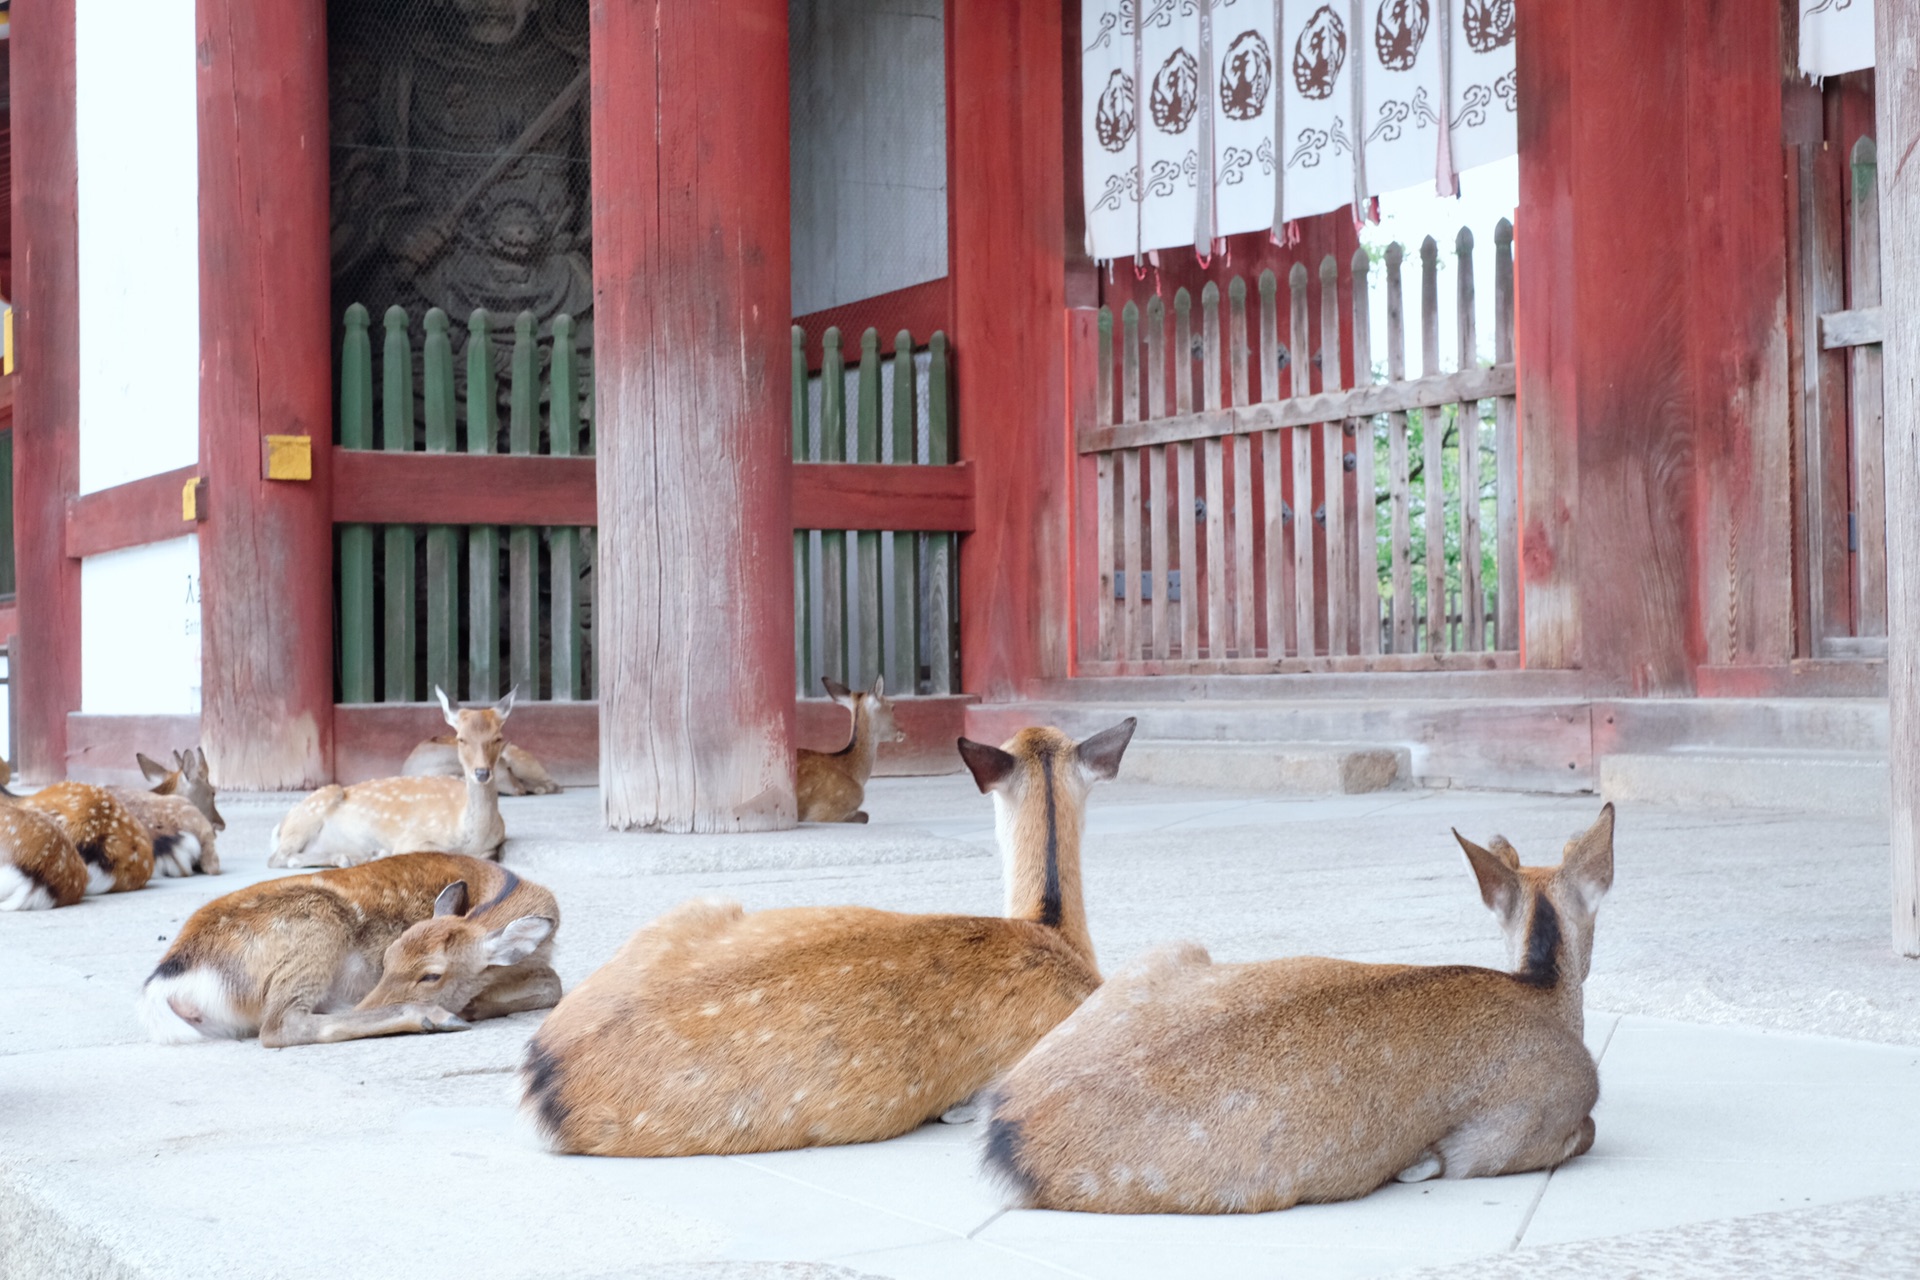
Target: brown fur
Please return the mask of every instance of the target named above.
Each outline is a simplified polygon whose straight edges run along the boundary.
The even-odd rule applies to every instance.
[[[869,817],[862,809],[865,787],[871,776],[878,743],[900,741],[905,737],[894,724],[894,703],[884,696],[884,679],[877,676],[871,692],[853,692],[828,676],[822,682],[832,700],[849,708],[853,716],[849,745],[834,754],[804,749],[797,751],[797,797],[799,822],[865,823]]]
[[[224,831],[226,825],[216,806],[217,792],[210,778],[210,770],[203,749],[196,747],[186,752],[172,751],[173,764],[169,767],[147,757],[142,753],[136,753],[136,761],[149,782],[153,783],[152,795],[178,795],[190,801],[204,816],[216,832]]]
[[[136,758],[145,775],[156,784],[150,790],[128,787],[108,787],[108,791],[125,806],[153,843],[156,873],[168,877],[186,877],[197,873],[218,875],[220,867],[216,846],[217,832],[208,812],[218,816],[213,806],[213,788],[206,783],[204,759],[197,750],[187,755],[175,752],[176,766],[170,770],[137,752]],[[187,780],[187,771],[194,768],[197,760],[199,775],[197,788]],[[205,798],[199,802],[191,797],[195,790]],[[182,792],[183,782],[194,790]]]
[[[59,782],[21,800],[21,804],[51,816],[63,829],[89,869],[88,893],[132,891],[144,887],[154,873],[153,841],[124,805],[104,788],[77,782]]]
[[[318,789],[295,806],[275,829],[269,867],[350,866],[399,853],[435,850],[497,859],[506,835],[498,807],[499,778],[495,766],[505,745],[502,730],[513,703],[512,693],[492,709],[455,711],[443,692],[437,689],[446,720],[454,729],[462,777],[390,777],[346,786],[332,785]]]
[[[1389,1180],[1479,1176],[1551,1168],[1591,1147],[1598,1074],[1582,1040],[1581,990],[1590,954],[1594,908],[1611,882],[1613,814],[1609,805],[1591,831],[1570,843],[1560,868],[1523,868],[1503,840],[1490,851],[1461,840],[1488,906],[1499,916],[1518,961],[1513,973],[1463,966],[1370,965],[1320,958],[1216,966],[1193,944],[1162,950],[1103,988],[1010,1072],[993,1099],[986,1158],[1031,1207],[1118,1213],[1257,1212],[1364,1196]]]
[[[505,743],[495,766],[500,794],[517,796],[554,794],[562,790],[543,764],[531,753],[511,743]],[[418,744],[404,761],[400,772],[403,777],[460,777],[461,771],[454,735],[437,735]]]
[[[421,1031],[461,1030],[474,1018],[551,1005],[560,993],[549,959],[559,911],[550,891],[490,862],[458,855],[419,852],[350,868],[266,881],[218,898],[192,914],[148,981],[143,1012],[157,1039],[182,1039],[180,1022],[208,1036],[258,1036],[268,1048]]]
[[[982,790],[993,792],[1007,864],[1008,918],[902,914],[856,907],[783,909],[748,914],[731,902],[685,903],[640,930],[615,957],[567,996],[548,1018],[528,1050],[526,1098],[553,1146],[564,1152],[631,1156],[745,1152],[877,1140],[900,1134],[971,1096],[1076,1007],[1099,982],[1079,892],[1079,840],[1086,796],[1094,777],[1113,777],[1132,727],[1132,721],[1078,745],[1056,729],[1026,729],[1003,750],[960,742]]]
[[[19,805],[10,794],[0,801],[0,866],[14,869],[24,881],[0,875],[0,910],[41,909],[70,906],[81,900],[88,888],[88,869],[61,825],[43,812]]]

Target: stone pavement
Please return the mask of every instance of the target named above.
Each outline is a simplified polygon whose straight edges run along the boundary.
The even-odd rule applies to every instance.
[[[932,1126],[885,1144],[741,1157],[622,1162],[548,1155],[517,1111],[516,1066],[538,1014],[453,1034],[267,1052],[251,1041],[166,1048],[142,1040],[134,995],[179,923],[201,902],[263,876],[266,835],[288,798],[222,797],[226,873],[0,921],[0,1277],[545,1277],[1088,1276],[1914,1275],[1920,1266],[1920,971],[1887,950],[1886,828],[1881,818],[1631,806],[1619,812],[1616,888],[1601,911],[1587,1027],[1603,1079],[1594,1151],[1551,1174],[1390,1187],[1361,1201],[1241,1218],[1126,1218],[1012,1211],[978,1171],[976,1126]],[[1499,940],[1447,831],[1508,835],[1529,861],[1549,861],[1598,808],[1594,798],[1410,791],[1310,800],[1117,784],[1096,790],[1087,846],[1088,914],[1109,973],[1156,943],[1194,937],[1224,961],[1300,953],[1500,964]],[[560,896],[559,969],[571,986],[653,914],[695,893],[734,896],[749,906],[851,902],[912,910],[996,911],[1000,897],[989,804],[964,776],[875,782],[871,826],[748,837],[613,836],[598,830],[593,792],[506,801],[509,863]]]

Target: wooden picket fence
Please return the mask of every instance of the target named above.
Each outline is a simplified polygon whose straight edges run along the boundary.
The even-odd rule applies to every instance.
[[[945,533],[797,528],[794,534],[796,682],[802,696],[821,696],[823,675],[865,690],[882,673],[892,696],[947,695],[958,689],[957,535]],[[919,345],[907,329],[895,335],[892,355],[881,357],[878,331],[868,328],[861,337],[858,361],[848,366],[839,328],[825,330],[816,372],[811,372],[804,329],[792,330],[792,448],[795,461],[940,466],[953,462],[950,356],[946,334],[937,331]]]
[[[1316,300],[1305,265],[1291,268],[1284,301],[1272,270],[1257,279],[1258,333],[1249,333],[1249,282],[1234,276],[1223,298],[1214,282],[1202,291],[1198,336],[1187,290],[1174,295],[1171,335],[1162,299],[1124,307],[1117,330],[1110,308],[1098,314],[1091,411],[1077,429],[1077,451],[1092,458],[1092,631],[1080,664],[1089,674],[1509,666],[1518,642],[1518,511],[1511,225],[1503,219],[1495,230],[1495,364],[1477,364],[1472,235],[1463,228],[1456,241],[1459,368],[1442,373],[1439,349],[1438,245],[1429,237],[1419,249],[1421,374],[1408,377],[1402,246],[1390,245],[1384,257],[1387,320],[1385,381],[1374,382],[1369,302],[1375,266],[1364,249],[1355,254],[1346,291],[1332,255],[1321,263]],[[1482,405],[1492,404],[1494,581],[1483,584]],[[1351,333],[1360,386],[1343,386],[1342,319]],[[1387,475],[1376,479],[1375,449],[1384,430]],[[1425,551],[1415,559],[1414,516],[1419,515]],[[1422,445],[1417,467],[1409,447],[1415,425]],[[1316,301],[1320,320],[1317,352],[1310,323]],[[1453,597],[1488,604],[1460,611]],[[1378,550],[1384,504],[1386,554]]]
[[[591,600],[594,530],[576,526],[344,524],[337,526],[338,696],[346,704],[429,700],[436,684],[457,700],[490,701],[514,686],[522,700],[593,698]],[[438,308],[428,311],[418,353],[408,314],[396,305],[384,317],[377,435],[368,311],[356,303],[346,310],[340,369],[339,444],[346,449],[406,452],[580,456],[593,452],[572,317],[559,315],[543,338],[531,312],[513,319],[510,348],[498,343],[493,317],[477,309],[469,320],[464,347],[465,379],[457,385],[450,319]],[[500,430],[496,353],[507,357],[507,431]]]

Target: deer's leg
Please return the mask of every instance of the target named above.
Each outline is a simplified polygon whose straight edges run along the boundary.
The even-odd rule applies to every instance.
[[[514,1013],[551,1008],[559,1002],[562,994],[562,986],[557,974],[549,967],[544,965],[505,976],[502,981],[477,995],[461,1013],[464,1018],[474,1021],[503,1016]]]
[[[294,1008],[283,1011],[279,1017],[263,1024],[259,1038],[265,1047],[276,1048],[304,1044],[329,1043],[402,1034],[465,1030],[470,1025],[458,1016],[437,1006],[421,1004],[401,1004],[366,1010],[355,1010],[334,1014],[318,1014],[309,1009]]]
[[[857,810],[842,821],[847,823],[858,824],[865,824],[869,822],[869,815],[864,811]]]

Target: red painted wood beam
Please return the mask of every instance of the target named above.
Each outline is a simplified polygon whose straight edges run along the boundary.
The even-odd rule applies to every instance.
[[[897,333],[904,328],[912,334],[916,345],[924,345],[934,331],[948,329],[951,323],[950,280],[945,277],[793,318],[793,323],[805,331],[809,370],[818,372],[822,361],[824,332],[831,326],[841,329],[843,357],[850,366],[860,358],[860,338],[867,327],[877,327],[881,354],[893,354]]]
[[[14,483],[19,647],[12,691],[17,711],[19,772],[38,781],[61,777],[66,767],[67,716],[80,702],[80,565],[65,554],[66,502],[78,487],[79,345],[77,258],[74,0],[43,0],[12,15],[10,30],[15,290],[13,297],[17,374]]]
[[[325,0],[198,0],[196,13],[200,235],[201,413],[200,457],[208,479],[208,517],[201,530],[204,745],[216,782],[227,788],[304,788],[332,778],[333,634],[331,471],[331,282],[329,252],[328,92]],[[263,456],[267,435],[308,436],[313,442],[311,480],[267,480]]]
[[[190,466],[72,498],[67,502],[64,539],[65,555],[74,559],[181,537],[196,531],[197,524],[183,520],[182,488],[196,477],[198,467]]]
[[[972,532],[975,528],[975,468],[964,462],[950,466],[863,464],[796,464],[793,469],[792,528],[797,529],[825,529],[944,532]]]
[[[497,524],[501,525],[586,526],[596,524],[595,459],[570,457],[407,453],[335,448],[333,453],[332,519],[341,523]]]

